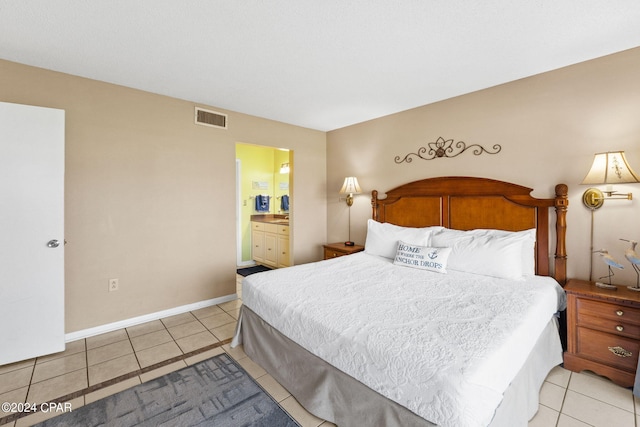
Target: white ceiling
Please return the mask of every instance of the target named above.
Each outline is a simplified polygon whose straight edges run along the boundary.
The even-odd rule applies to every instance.
[[[640,0],[627,0],[230,0],[0,0],[0,58],[135,88],[324,131],[345,126],[613,53],[640,46]]]

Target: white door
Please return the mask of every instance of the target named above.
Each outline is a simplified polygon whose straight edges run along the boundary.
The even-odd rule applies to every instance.
[[[65,131],[63,110],[12,104],[0,102],[0,272],[0,365],[64,350],[64,135]]]

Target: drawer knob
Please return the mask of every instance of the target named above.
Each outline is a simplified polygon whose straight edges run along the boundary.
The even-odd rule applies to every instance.
[[[617,310],[616,313],[616,315],[621,316],[623,316],[624,312],[625,311],[619,310]]]
[[[633,353],[619,346],[615,346],[617,347],[608,347],[608,350],[612,352],[614,354],[619,357],[631,357]]]
[[[615,329],[620,332],[622,332],[624,329],[625,328],[621,325],[617,325]]]

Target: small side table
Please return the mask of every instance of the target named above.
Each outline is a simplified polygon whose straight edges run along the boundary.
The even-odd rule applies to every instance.
[[[347,246],[342,242],[338,243],[332,243],[323,245],[324,249],[324,258],[325,260],[337,257],[348,255],[355,253],[360,252],[364,250],[364,246],[361,245]]]

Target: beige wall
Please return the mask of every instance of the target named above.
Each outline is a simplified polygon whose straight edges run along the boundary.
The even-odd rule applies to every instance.
[[[434,176],[457,175],[488,177],[517,183],[534,189],[533,196],[551,198],[556,183],[566,183],[569,187],[570,204],[568,216],[569,277],[588,278],[590,213],[582,204],[581,195],[587,187],[580,184],[591,164],[594,153],[612,150],[624,150],[632,166],[640,174],[640,48],[631,50],[374,120],[330,132],[327,139],[328,240],[347,240],[347,204],[338,201],[338,191],[345,176],[357,176],[365,194],[356,197],[352,210],[352,239],[359,243],[365,242],[366,218],[370,218],[370,193],[373,188],[383,192],[406,182]],[[606,248],[625,265],[625,270],[615,273],[619,283],[635,284],[636,277],[623,255],[628,244],[617,239],[624,238],[640,241],[640,184],[616,186],[619,191],[634,191],[636,201],[608,201],[595,215],[595,246]],[[500,154],[475,156],[468,151],[456,158],[444,158],[427,161],[416,159],[411,163],[396,164],[393,159],[415,151],[440,137],[489,147],[499,143],[502,147]],[[605,274],[605,268],[600,259],[594,258],[595,277]]]
[[[291,219],[293,230],[293,253],[296,264],[321,259],[321,245],[326,241],[326,134],[213,107],[208,108],[229,114],[229,130],[223,130],[193,125],[194,103],[0,60],[0,101],[65,109],[66,113],[65,237],[68,242],[66,249],[66,329],[67,333],[235,293],[236,234],[235,229],[235,143],[242,142],[287,148],[295,151],[296,174],[292,196]],[[120,291],[107,293],[108,278],[119,278]]]

